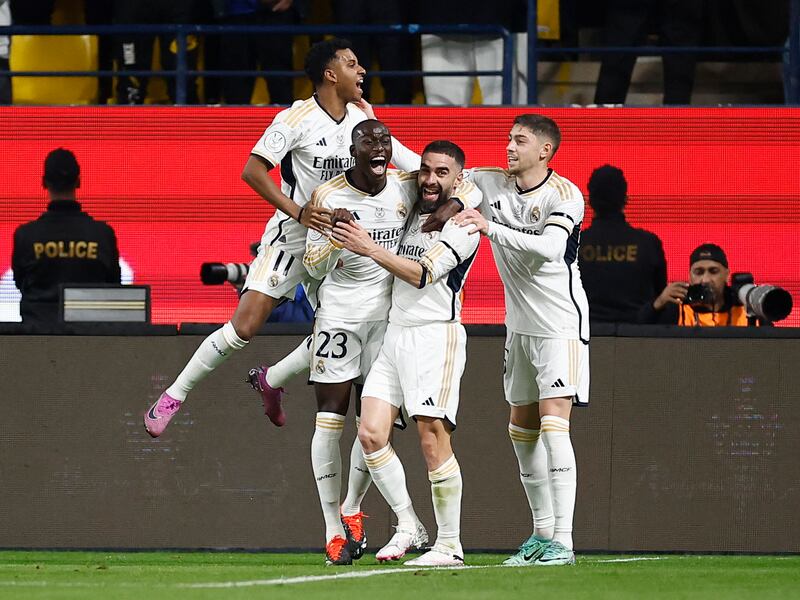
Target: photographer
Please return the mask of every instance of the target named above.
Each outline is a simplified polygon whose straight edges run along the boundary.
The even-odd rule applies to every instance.
[[[701,326],[705,327],[763,325],[772,324],[768,321],[754,317],[748,317],[746,307],[739,302],[733,289],[728,284],[729,271],[727,258],[723,250],[717,245],[708,243],[699,246],[690,254],[689,283],[681,281],[669,283],[655,300],[646,304],[639,312],[639,323],[677,324],[683,326]]]

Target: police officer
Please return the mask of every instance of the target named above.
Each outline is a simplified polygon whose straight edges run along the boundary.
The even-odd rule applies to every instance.
[[[627,184],[622,170],[610,165],[604,165],[594,170],[588,182],[589,202],[594,212],[594,218],[590,227],[582,232],[579,260],[582,281],[589,301],[590,319],[595,322],[637,323],[639,309],[658,295],[667,284],[667,267],[662,243],[656,235],[643,229],[637,229],[628,224],[623,211],[627,201]]]
[[[59,321],[59,283],[120,283],[119,255],[116,236],[113,229],[108,224],[94,219],[82,210],[75,193],[80,184],[80,168],[74,154],[68,150],[60,148],[49,153],[45,160],[43,183],[50,200],[46,211],[37,219],[18,227],[14,235],[12,266],[16,285],[22,294],[20,312],[24,323],[47,327]]]

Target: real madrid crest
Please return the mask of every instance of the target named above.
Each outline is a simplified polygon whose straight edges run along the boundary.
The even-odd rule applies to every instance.
[[[408,213],[408,209],[404,203],[398,203],[397,207],[396,208],[396,213],[398,217],[402,218],[406,218]]]
[[[270,287],[275,287],[277,286],[279,282],[279,278],[277,274],[273,273],[269,278],[268,283]]]
[[[531,211],[530,217],[532,222],[537,224],[540,219],[540,208],[536,205]]]
[[[323,360],[319,360],[316,365],[315,369],[317,373],[322,374],[325,372],[325,365]]]
[[[380,219],[384,218],[385,214],[385,209],[382,207],[377,207],[375,210],[375,215],[376,219]]]

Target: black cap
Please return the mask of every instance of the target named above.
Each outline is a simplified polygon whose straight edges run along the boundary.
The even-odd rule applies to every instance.
[[[699,246],[690,254],[690,266],[701,260],[711,260],[719,263],[728,269],[728,262],[725,254],[721,247],[715,244],[707,243]]]

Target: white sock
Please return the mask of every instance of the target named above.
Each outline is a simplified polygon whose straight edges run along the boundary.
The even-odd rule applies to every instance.
[[[520,478],[528,500],[533,519],[535,535],[545,539],[552,539],[554,534],[554,525],[555,521],[551,496],[548,470],[547,451],[541,438],[539,430],[526,429],[509,423],[508,430],[518,462],[520,471]]]
[[[573,549],[572,531],[574,510],[576,495],[576,461],[569,433],[569,421],[559,417],[547,415],[541,418],[541,436],[548,453],[550,483],[555,517],[554,540],[560,542],[569,549]]]
[[[383,448],[371,454],[364,454],[365,461],[368,466],[374,482],[381,493],[398,518],[398,528],[413,531],[419,520],[413,508],[411,499],[407,490],[405,474],[402,464],[389,443]]]
[[[347,495],[341,509],[342,514],[346,516],[350,516],[361,512],[361,504],[372,482],[372,477],[364,458],[363,449],[357,436],[351,449]],[[360,418],[356,417],[356,430],[360,423]]]
[[[316,482],[326,528],[326,543],[337,535],[345,537],[345,533],[342,525],[339,511],[341,488],[341,454],[339,443],[345,423],[345,416],[336,413],[324,412],[317,412],[315,430],[311,444],[311,455],[313,471]]]
[[[215,331],[204,340],[171,386],[166,391],[168,395],[182,402],[186,399],[187,394],[203,379],[226,360],[236,350],[243,348],[248,342],[239,337],[231,323],[227,322],[223,327]]]
[[[460,525],[462,490],[463,488],[460,467],[454,455],[453,455],[435,470],[428,472],[437,527],[437,536],[436,545],[442,545],[450,549],[456,555],[463,556],[463,551],[460,541]]]
[[[273,388],[281,388],[293,378],[305,372],[309,371],[311,359],[311,343],[312,339],[310,335],[296,348],[292,352],[276,363],[269,367],[266,378],[268,385]]]

